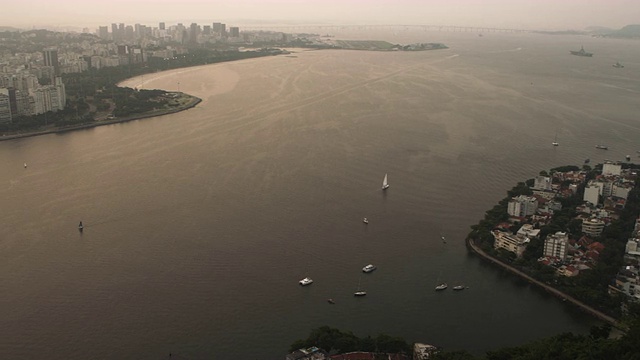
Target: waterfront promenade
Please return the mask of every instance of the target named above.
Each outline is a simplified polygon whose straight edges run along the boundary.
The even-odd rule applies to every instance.
[[[509,265],[504,263],[489,255],[474,243],[474,239],[468,238],[466,241],[469,249],[481,257],[528,281],[529,282],[538,286],[550,293],[577,306],[586,312],[601,320],[610,324],[614,327],[624,330],[624,327],[614,318],[594,308],[559,290],[535,279],[521,271]]]

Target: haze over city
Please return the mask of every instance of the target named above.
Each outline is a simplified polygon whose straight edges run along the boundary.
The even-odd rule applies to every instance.
[[[156,23],[160,21],[173,22],[208,22],[213,20],[234,21],[238,24],[261,23],[386,24],[415,24],[502,27],[545,30],[582,29],[588,26],[600,26],[619,28],[639,21],[640,2],[633,0],[486,0],[249,0],[227,1],[192,0],[178,2],[171,0],[132,0],[90,1],[61,0],[53,2],[46,0],[26,0],[5,5],[0,16],[3,25],[26,28],[55,27],[94,27],[114,22]]]

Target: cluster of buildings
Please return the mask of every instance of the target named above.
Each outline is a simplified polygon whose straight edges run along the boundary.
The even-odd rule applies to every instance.
[[[160,22],[157,27],[153,27],[140,24],[131,25],[112,23],[111,26],[101,26],[96,30],[96,35],[102,39],[106,40],[110,40],[117,43],[131,43],[157,40],[167,42],[198,44],[209,42],[220,42],[225,41],[236,42],[241,39],[239,27],[229,27],[227,31],[226,23],[214,22],[210,25],[200,25],[196,23],[192,23],[188,27],[180,23],[170,26],[166,26],[165,22]]]
[[[55,112],[64,109],[66,102],[65,86],[60,76],[60,65],[58,59],[57,49],[47,48],[39,54],[41,59],[33,61],[33,54],[22,56],[22,62],[17,64],[10,61],[0,62],[0,123],[12,123],[16,117],[37,115],[51,111]]]
[[[195,23],[186,26],[180,23],[170,26],[162,22],[155,27],[140,24],[128,25],[122,23],[99,27],[94,37],[85,29],[85,33],[55,33],[42,30],[28,31],[21,33],[17,45],[13,42],[2,43],[7,40],[0,37],[0,44],[11,50],[0,51],[0,124],[13,122],[17,116],[30,116],[63,109],[66,103],[65,87],[59,76],[69,73],[79,73],[92,69],[144,63],[153,58],[167,60],[188,52],[188,47],[206,44],[241,45],[259,42],[280,42],[290,40],[290,35],[282,33],[258,31],[241,33],[240,28],[217,22],[201,26]],[[39,48],[44,50],[34,52],[32,48]]]
[[[640,301],[640,218],[638,218],[635,223],[634,230],[631,237],[626,244],[624,258],[624,264],[617,275],[614,284],[610,286],[610,292],[616,292],[624,294],[635,301]]]
[[[543,253],[538,262],[555,268],[558,275],[567,276],[576,276],[582,271],[591,269],[595,266],[604,247],[602,243],[597,241],[606,226],[619,217],[620,210],[624,209],[629,193],[634,186],[638,175],[633,171],[622,169],[621,163],[605,162],[602,173],[586,183],[586,171],[555,172],[550,176],[539,176],[534,179],[531,196],[521,195],[510,199],[507,208],[509,222],[497,226],[492,232],[494,239],[494,248],[503,249],[521,257],[532,239],[544,240]],[[562,204],[557,199],[575,195],[579,186],[585,184],[583,204],[577,207],[575,220],[580,221],[580,234],[570,234],[561,231],[547,235],[545,239],[539,239],[540,228],[550,223],[555,212],[562,210]],[[510,230],[516,224],[524,224],[514,233]]]

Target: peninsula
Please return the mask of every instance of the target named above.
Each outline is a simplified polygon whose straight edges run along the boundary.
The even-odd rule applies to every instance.
[[[507,196],[487,212],[483,220],[473,227],[466,240],[469,251],[554,295],[579,307],[588,313],[613,326],[624,330],[628,328],[627,310],[638,302],[639,294],[635,290],[635,285],[640,284],[639,268],[640,254],[637,250],[640,239],[640,184],[637,173],[640,166],[624,162],[604,162],[593,169],[586,165],[581,168],[574,166],[566,166],[540,172],[539,176],[517,185],[509,191]]]

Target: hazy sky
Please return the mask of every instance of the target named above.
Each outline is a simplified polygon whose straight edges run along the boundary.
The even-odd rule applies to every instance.
[[[0,13],[0,25],[24,27],[63,26],[96,27],[114,22],[137,23],[157,26],[158,21],[165,21],[168,26],[178,22],[204,24],[215,20],[232,25],[241,25],[249,20],[310,23],[369,24],[420,24],[485,26],[533,29],[581,29],[587,26],[595,25],[619,28],[625,25],[640,23],[640,0],[98,0],[5,0]]]

